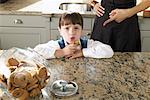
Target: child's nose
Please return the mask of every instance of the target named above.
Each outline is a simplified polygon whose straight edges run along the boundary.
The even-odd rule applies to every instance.
[[[75,30],[74,29],[70,29],[69,32],[69,34],[75,34]]]

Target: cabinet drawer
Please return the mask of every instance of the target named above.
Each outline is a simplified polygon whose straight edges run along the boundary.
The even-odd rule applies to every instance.
[[[147,52],[149,52],[150,50],[150,44],[149,46],[150,40],[150,31],[141,31],[141,41],[142,47],[142,51]]]
[[[139,20],[140,30],[150,30],[150,18],[142,18],[140,19]]]
[[[2,27],[8,26],[6,27],[11,26],[12,26],[16,27],[14,26],[19,27],[17,26],[22,27],[44,27],[44,18],[41,16],[25,16],[21,15],[23,16],[17,15],[0,15],[0,26],[4,26]],[[39,23],[40,21],[40,25]]]
[[[0,27],[0,45],[1,49],[8,49],[14,47],[18,47],[23,48],[32,47],[32,48],[36,46],[38,44],[48,42],[45,40],[49,40],[46,38],[48,37],[45,33],[45,32],[44,28],[25,28],[9,27]]]

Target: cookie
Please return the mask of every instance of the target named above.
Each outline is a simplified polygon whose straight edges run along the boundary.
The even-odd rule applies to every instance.
[[[41,67],[43,68],[40,68],[38,72],[38,76],[41,78],[46,79],[48,75],[46,67]]]
[[[18,88],[17,88],[13,90],[11,94],[13,95],[11,96],[15,96],[13,97],[17,98],[21,97],[24,93],[24,89]]]
[[[27,86],[27,83],[28,81],[25,74],[22,72],[17,72],[15,75],[14,80],[14,84],[18,86],[16,87],[20,87],[23,88]]]
[[[29,92],[25,90],[24,91],[22,96],[17,99],[21,100],[28,100],[29,94]]]
[[[74,42],[74,44],[79,45],[80,43],[78,40]]]
[[[29,95],[28,91],[24,89],[18,88],[17,88],[13,90],[11,94],[13,95],[11,96],[15,96],[14,97],[19,99],[20,100],[27,100],[27,99]]]
[[[41,90],[38,88],[36,88],[32,90],[29,95],[32,97],[34,97],[41,93]]]
[[[27,90],[30,91],[38,87],[40,85],[36,84],[31,84],[33,83],[30,84],[27,86]]]
[[[20,71],[25,75],[27,83],[31,83],[33,81],[33,77],[32,77],[31,73],[30,73],[27,71]]]
[[[19,65],[19,61],[14,58],[9,58],[8,61],[8,65],[11,66],[18,66]]]

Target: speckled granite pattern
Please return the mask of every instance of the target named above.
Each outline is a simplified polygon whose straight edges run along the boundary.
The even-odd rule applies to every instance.
[[[53,99],[56,100],[60,99],[65,100],[150,100],[150,53],[146,53],[141,52],[143,53],[117,53],[112,57],[114,58],[106,59],[97,59],[85,58],[81,58],[70,60],[65,60],[65,61],[53,59],[49,61],[50,67],[52,72],[51,75],[51,79],[50,83],[48,87],[50,88],[51,83],[55,81],[56,80],[63,79],[69,81],[74,81],[78,84],[79,88],[78,92],[76,95],[69,97],[61,97],[53,96]]]
[[[79,58],[70,60],[54,59],[49,60],[49,62],[51,74],[49,83],[46,88],[43,89],[46,91],[45,97],[41,95],[39,96],[28,100],[150,100],[150,52],[144,52],[122,53],[116,52],[112,58],[101,59],[83,58]],[[67,97],[59,97],[54,95],[50,92],[51,88],[50,88],[53,82],[62,79],[68,81],[73,81],[77,83],[79,88],[77,93],[75,95]],[[50,95],[47,99],[46,95]]]

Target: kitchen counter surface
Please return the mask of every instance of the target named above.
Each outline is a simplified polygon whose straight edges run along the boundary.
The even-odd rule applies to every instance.
[[[64,12],[68,12],[66,11],[59,10],[59,5],[64,2],[79,2],[81,3],[85,0],[77,0],[79,1],[75,0],[23,0],[25,1],[19,0],[8,0],[7,2],[3,3],[0,4],[0,14],[7,14],[11,15],[16,14],[23,15],[21,14],[26,15],[39,15],[39,14],[48,16],[50,17],[51,15],[56,16],[61,16],[59,15],[63,13]],[[94,17],[95,15],[96,14],[92,11],[89,11],[85,12],[80,12],[83,16],[90,17]],[[137,16],[143,16],[143,13],[141,12],[137,14],[139,15]],[[150,11],[150,8],[149,9]]]
[[[56,80],[62,79],[65,80],[69,81],[73,81],[77,83],[79,87],[79,89],[76,95],[68,97],[64,97],[50,96],[55,100],[59,99],[68,100],[132,100],[149,100],[150,98],[150,53],[146,52],[138,53],[139,52],[135,53],[115,53],[115,54],[112,58],[108,59],[99,59],[85,58],[81,58],[70,60],[63,61],[60,59],[53,59],[49,61],[50,67],[52,72],[51,75],[51,79],[50,84]]]
[[[115,54],[112,58],[108,59],[99,59],[85,58],[81,58],[70,60],[63,61],[60,59],[55,59],[49,60],[50,68],[52,72],[51,75],[51,79],[50,83],[54,82],[55,80],[64,79],[62,80],[72,81],[76,82],[78,84],[79,88],[78,92],[74,96],[66,97],[62,97],[52,96],[54,100],[60,99],[67,100],[132,100],[150,100],[150,53],[148,52],[144,52],[140,53],[136,52],[137,53],[115,53]]]
[[[5,3],[1,3],[0,6],[0,14],[7,14],[11,15],[16,14],[23,15],[21,14],[26,15],[40,15],[38,14],[44,15],[50,17],[53,15],[54,16],[61,16],[59,15],[65,12],[66,12],[68,11],[63,11],[59,9],[59,5],[62,3],[67,2],[78,2],[83,3],[84,0],[77,0],[79,1],[75,0],[23,0],[25,1],[19,0],[9,0]],[[92,11],[88,11],[84,12],[79,12],[83,15],[81,16],[91,17],[95,17],[95,13]],[[143,12],[141,12],[137,14],[139,15],[137,16],[141,17],[143,16]],[[148,9],[149,11],[150,9],[150,8]]]
[[[47,94],[49,95],[50,99],[39,99],[42,100],[60,100],[58,99],[65,100],[150,100],[150,52],[144,52],[122,53],[116,52],[112,58],[104,59],[83,58],[79,58],[70,60],[54,59],[49,60],[49,62],[51,73],[50,80],[48,85],[45,89]],[[61,97],[55,96],[50,92],[50,88],[53,82],[62,79],[68,81],[73,81],[77,83],[79,88],[77,93],[75,95],[67,97]],[[37,98],[35,99],[31,99],[34,100],[38,100]]]
[[[25,14],[31,15],[29,14],[34,15],[35,15],[39,14],[51,16],[52,15],[57,15],[55,16],[59,15],[58,16],[63,13],[68,11],[63,11],[59,9],[59,5],[63,2],[70,2],[70,0],[23,0],[25,1],[19,0],[9,0],[5,3],[0,4],[0,14],[23,14],[27,15]],[[83,16],[85,15],[91,17],[95,16],[95,14],[93,12],[89,11],[85,12],[80,12]],[[80,2],[80,1],[81,0],[77,1]]]

